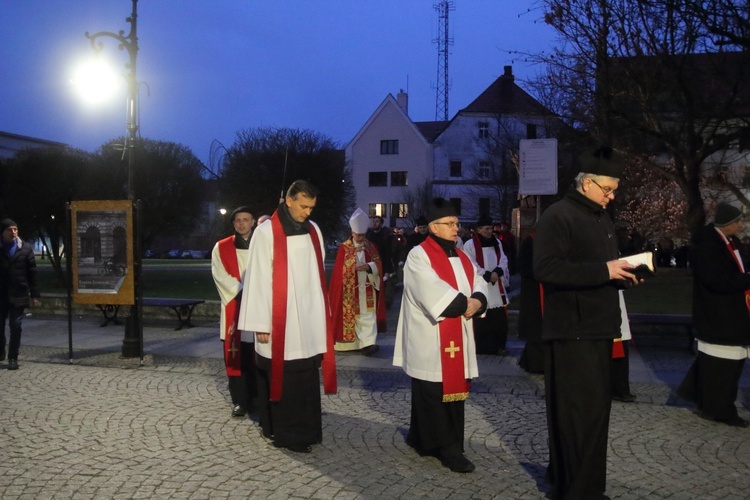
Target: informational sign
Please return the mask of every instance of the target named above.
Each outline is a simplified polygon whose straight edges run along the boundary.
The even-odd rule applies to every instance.
[[[552,195],[557,193],[558,183],[557,170],[557,139],[551,138],[547,139],[525,139],[520,142],[519,195]]]
[[[82,304],[127,305],[134,305],[133,236],[133,217],[132,202],[125,200],[112,200],[108,201],[77,201],[71,203],[73,290],[74,302]]]

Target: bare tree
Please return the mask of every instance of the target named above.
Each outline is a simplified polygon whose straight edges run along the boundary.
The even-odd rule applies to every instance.
[[[727,150],[741,151],[747,143],[749,135],[747,98],[750,93],[750,52],[725,52],[705,22],[688,7],[689,1],[573,0],[544,0],[545,20],[558,31],[558,45],[551,53],[531,56],[548,65],[549,71],[540,77],[536,84],[552,88],[548,93],[557,98],[556,111],[571,125],[586,132],[592,142],[611,144],[631,161],[650,169],[679,189],[686,201],[686,222],[693,232],[705,222],[705,211],[701,187],[707,184],[701,180],[713,173],[703,169],[704,162]],[[741,185],[723,186],[739,195]]]

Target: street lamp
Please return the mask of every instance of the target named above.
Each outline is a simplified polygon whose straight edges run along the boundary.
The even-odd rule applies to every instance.
[[[132,203],[136,198],[134,184],[136,157],[136,139],[138,128],[137,104],[138,92],[138,85],[136,77],[136,68],[138,48],[137,29],[137,0],[132,0],[132,13],[126,20],[130,25],[130,31],[127,36],[122,29],[117,34],[110,32],[103,31],[92,34],[86,31],[85,36],[89,39],[92,47],[97,54],[103,49],[103,42],[98,39],[105,37],[113,38],[118,41],[120,50],[126,50],[129,56],[129,62],[124,65],[130,72],[125,76],[128,88],[126,126],[127,132],[124,148],[128,158],[128,170],[127,193],[128,198]],[[143,357],[142,330],[141,264],[140,239],[140,210],[136,207],[134,220],[133,243],[134,287],[135,302],[131,309],[125,331],[122,352],[123,357]]]

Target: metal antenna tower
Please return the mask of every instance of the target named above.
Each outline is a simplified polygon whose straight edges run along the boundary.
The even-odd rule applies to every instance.
[[[449,35],[449,12],[455,10],[454,2],[449,0],[443,0],[433,5],[434,9],[438,12],[438,34],[437,38],[433,39],[433,43],[437,44],[438,54],[436,96],[435,121],[440,120],[447,121],[449,118],[449,73],[448,69],[449,47],[453,45],[453,40]]]

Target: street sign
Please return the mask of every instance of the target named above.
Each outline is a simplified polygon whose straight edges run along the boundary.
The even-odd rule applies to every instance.
[[[546,139],[524,139],[520,141],[519,195],[552,195],[557,193],[557,139],[550,138]]]

